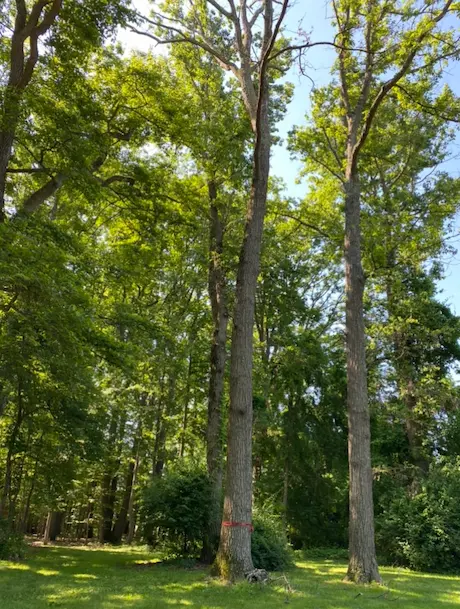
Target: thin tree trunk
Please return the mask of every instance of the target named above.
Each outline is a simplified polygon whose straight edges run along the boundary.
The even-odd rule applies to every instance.
[[[283,525],[286,530],[287,524],[287,512],[288,508],[289,488],[289,462],[286,456],[284,467],[283,478]]]
[[[6,407],[8,403],[8,397],[5,392],[4,386],[0,383],[0,419],[1,419],[4,413]],[[0,221],[1,223],[1,219],[0,217]]]
[[[208,400],[208,412],[206,438],[207,442],[207,469],[211,484],[211,508],[208,529],[203,541],[202,560],[208,563],[213,562],[218,547],[221,524],[221,512],[223,473],[222,442],[222,400],[224,385],[228,320],[225,283],[225,273],[222,265],[223,243],[223,228],[217,204],[217,190],[215,182],[211,180],[207,183],[210,203],[210,256],[208,274],[208,287],[213,319],[213,336],[210,355],[210,374]]]
[[[166,452],[165,448],[166,442],[166,429],[165,422],[163,418],[164,405],[162,404],[162,400],[159,400],[158,405],[157,413],[156,430],[154,450],[153,467],[152,477],[161,477],[163,472],[165,461]],[[175,378],[170,376],[168,383],[169,383],[167,400],[167,404],[173,404],[175,397]]]
[[[21,532],[25,533],[27,529],[27,525],[29,517],[31,500],[35,486],[37,474],[38,457],[35,461],[34,470],[31,483],[28,491],[22,519],[21,528]]]
[[[99,530],[99,539],[100,543],[109,542],[112,538],[112,526],[114,510],[114,506],[118,481],[116,473],[120,462],[113,460],[117,458],[111,454],[106,464],[106,470],[103,477],[102,484],[101,513],[102,518]],[[120,419],[118,412],[113,412],[108,435],[108,446],[111,447],[116,443],[118,424]]]
[[[266,206],[270,160],[270,147],[271,141],[268,111],[268,84],[263,77],[255,145],[252,184],[242,248],[238,267],[230,362],[230,403],[227,450],[226,488],[219,549],[216,560],[220,575],[232,580],[241,577],[253,568],[251,552],[252,490],[252,433],[253,411],[252,398],[253,334],[255,310],[255,296],[259,271],[262,236]]]
[[[115,544],[120,544],[126,528],[127,522],[129,502],[134,469],[134,463],[131,458],[128,468],[128,472],[126,476],[125,489],[122,502],[113,530],[111,537],[111,542]]]
[[[14,491],[12,486],[11,488],[10,499],[9,498],[8,514],[9,520],[14,523],[16,518],[17,499],[21,490],[23,480],[24,468],[26,457],[29,449],[30,439],[30,434],[23,450],[23,454],[18,468],[18,472],[15,477]]]
[[[132,544],[134,537],[135,533],[136,521],[135,498],[135,489],[137,478],[140,456],[139,445],[138,443],[138,447],[135,461],[134,466],[133,476],[129,501],[128,514],[129,525],[127,539],[127,544]]]
[[[360,191],[358,177],[350,166],[346,174],[345,193],[345,246],[346,294],[346,326],[347,382],[349,477],[349,562],[347,579],[361,583],[380,581],[375,549],[371,454],[370,419],[368,400],[366,358],[366,343],[363,302],[364,286],[365,282],[361,259],[360,204]]]
[[[185,391],[184,406],[182,426],[181,440],[180,449],[180,458],[183,458],[185,454],[186,438],[188,422],[188,415],[190,399],[191,379],[193,367],[192,351],[195,334],[193,331],[191,335],[190,346],[190,351],[188,361],[188,366],[186,387]]]
[[[13,453],[18,435],[24,418],[24,413],[22,395],[21,383],[18,379],[17,400],[17,411],[15,420],[8,442],[8,449],[5,468],[5,474],[3,490],[0,505],[0,516],[3,518],[7,518],[10,516],[9,511],[9,505],[11,498],[12,473],[13,467]]]
[[[47,516],[44,534],[43,540],[43,544],[46,545],[49,543],[50,539],[51,525],[52,517],[52,513],[53,512],[49,511]]]
[[[128,468],[128,472],[126,478],[125,490],[121,507],[114,528],[112,538],[112,542],[116,544],[121,543],[123,535],[124,535],[128,521],[129,507],[132,494],[132,488],[134,479],[136,462],[138,454],[138,449],[140,429],[140,424],[138,424],[138,428],[136,434],[133,444],[132,453]]]

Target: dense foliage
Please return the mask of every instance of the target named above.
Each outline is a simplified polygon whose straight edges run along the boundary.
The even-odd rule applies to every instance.
[[[197,546],[202,540],[205,534],[210,510],[210,485],[206,474],[200,471],[185,470],[175,473],[167,474],[163,477],[156,480],[145,492],[142,504],[141,519],[143,537],[153,546],[166,546],[168,550],[181,555],[193,554],[197,552]]]
[[[44,31],[28,78],[13,86],[10,81],[12,40],[21,2],[2,2],[0,57],[0,153],[12,142],[4,173],[4,204],[0,210],[0,559],[22,556],[22,535],[115,543],[139,541],[165,545],[172,554],[200,554],[217,503],[220,511],[229,404],[231,325],[238,294],[238,256],[245,234],[246,202],[250,192],[255,135],[237,82],[208,54],[206,45],[170,44],[167,53],[124,51],[114,40],[119,28],[148,28],[127,0],[89,2],[63,2],[62,11],[48,24],[52,4],[37,2],[48,29],[30,29],[29,36]],[[440,39],[433,36],[423,47],[423,58],[383,102],[360,155],[361,236],[367,376],[378,553],[390,562],[426,570],[460,570],[460,430],[458,377],[460,320],[438,289],[458,230],[460,179],[444,168],[457,134],[459,99],[443,78],[446,62],[457,57],[458,43],[448,25]],[[339,50],[329,83],[311,92],[311,109],[303,124],[290,131],[289,147],[301,162],[306,195],[296,200],[275,166],[270,180],[255,303],[253,387],[253,565],[275,571],[290,565],[292,548],[346,547],[348,531],[347,384],[342,246],[344,238],[343,182],[347,128],[339,83],[340,70],[347,72],[351,102],[358,101],[358,82],[367,67],[361,56],[344,59]],[[387,50],[372,49],[377,72],[368,89],[377,96],[381,80],[403,62],[417,3],[398,3],[401,12],[390,13],[386,2],[374,2],[387,16],[373,44]],[[292,95],[294,53],[280,37],[269,66],[270,126],[273,142]],[[228,32],[209,2],[198,3],[212,43],[233,58]],[[222,376],[214,438],[217,457],[209,456],[212,386],[218,372]],[[165,15],[198,31],[177,2],[165,2]],[[361,2],[349,2],[356,29],[364,24]],[[387,41],[401,39],[400,51],[389,58]],[[224,335],[220,361],[213,350]],[[33,39],[25,37],[23,52],[33,48]],[[30,19],[33,2],[24,3]]]
[[[458,516],[458,507],[460,488],[459,460],[443,461],[433,465],[425,479],[415,481],[410,492],[405,492],[402,486],[395,487],[381,499],[382,511],[378,518],[377,534],[379,542],[380,551],[393,563],[411,567],[418,570],[435,571],[457,571],[460,559],[459,550],[460,528]]]
[[[4,520],[0,520],[0,560],[14,561],[23,559],[26,554],[27,547],[22,535],[12,530],[10,524]]]

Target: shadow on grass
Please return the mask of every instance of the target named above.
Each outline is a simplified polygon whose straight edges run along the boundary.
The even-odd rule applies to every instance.
[[[0,563],[0,608],[5,609],[41,609],[52,607],[75,609],[166,609],[172,606],[211,609],[274,609],[288,603],[297,609],[360,609],[371,607],[375,609],[392,606],[408,609],[429,609],[460,606],[460,578],[413,573],[405,570],[382,569],[386,587],[359,587],[342,582],[347,565],[329,561],[301,562],[287,574],[295,593],[288,595],[280,581],[268,586],[249,585],[245,583],[229,586],[220,581],[211,579],[206,570],[173,568],[167,565],[157,564],[154,569],[126,568],[151,562],[155,559],[146,552],[127,549],[100,549],[65,547],[32,548],[28,560],[23,564]]]

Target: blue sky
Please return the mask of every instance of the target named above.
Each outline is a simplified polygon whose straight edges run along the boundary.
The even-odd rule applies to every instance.
[[[279,135],[285,140],[293,126],[303,124],[310,107],[310,96],[313,85],[318,87],[327,83],[330,79],[330,69],[336,55],[332,47],[316,46],[309,51],[307,57],[308,64],[307,77],[300,74],[298,67],[294,65],[286,79],[295,85],[294,97],[283,120],[279,123]],[[330,21],[332,16],[329,2],[324,0],[298,0],[289,11],[286,21],[287,34],[295,35],[300,30],[309,34],[312,42],[333,40],[334,33]],[[275,148],[272,159],[272,174],[284,178],[288,194],[295,197],[302,197],[306,192],[305,184],[296,184],[300,167],[299,162],[291,158],[284,144]],[[448,302],[456,313],[460,315],[460,254],[445,256],[444,261],[446,278],[439,284],[439,299]],[[130,49],[148,50],[153,44],[148,38],[134,34],[123,32],[119,38]],[[460,158],[455,158],[460,156],[460,137],[458,136],[452,147],[452,158],[438,168],[460,177]],[[458,63],[448,67],[445,76],[445,82],[450,85],[456,94],[460,95],[460,67]],[[135,5],[146,15],[149,11],[149,0],[134,0]],[[457,218],[455,224],[459,238],[451,241],[452,246],[457,242],[460,250],[460,218]],[[158,46],[154,52],[160,51]]]

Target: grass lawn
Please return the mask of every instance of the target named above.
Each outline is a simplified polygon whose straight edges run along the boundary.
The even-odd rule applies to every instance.
[[[172,609],[170,607],[228,609],[276,609],[288,604],[294,609],[379,609],[391,607],[409,609],[441,609],[460,606],[460,578],[416,573],[398,569],[385,568],[381,570],[387,587],[359,587],[341,582],[346,570],[346,564],[326,560],[299,562],[287,575],[295,592],[287,597],[283,586],[274,584],[262,587],[245,583],[229,586],[211,578],[205,569],[184,569],[158,564],[144,564],[153,557],[142,549],[101,549],[55,546],[45,548],[37,547],[31,548],[29,558],[23,563],[0,562],[0,609],[42,609],[53,607],[76,609]]]

